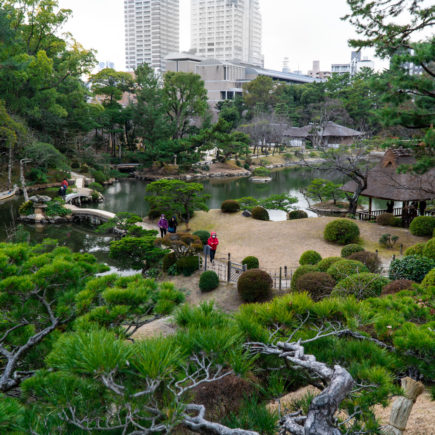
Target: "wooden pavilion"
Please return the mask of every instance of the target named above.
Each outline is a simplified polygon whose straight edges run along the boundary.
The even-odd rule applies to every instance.
[[[426,201],[431,200],[435,198],[435,167],[421,175],[407,172],[400,174],[397,170],[400,165],[411,165],[416,163],[416,159],[412,154],[410,150],[399,148],[397,149],[389,149],[378,164],[368,172],[367,187],[361,194],[361,195],[369,198],[369,207],[368,211],[358,212],[358,217],[363,220],[370,220],[375,219],[378,215],[389,212],[403,219],[406,225],[414,216],[426,214]],[[382,199],[389,201],[388,209],[372,211],[372,198]],[[343,191],[354,193],[356,189],[356,182],[350,181],[342,187]],[[403,204],[399,207],[394,207],[394,202],[400,202]]]

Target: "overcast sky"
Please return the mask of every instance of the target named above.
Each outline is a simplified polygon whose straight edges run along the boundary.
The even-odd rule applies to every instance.
[[[350,23],[339,20],[349,11],[345,0],[260,0],[263,23],[263,52],[265,56],[265,67],[281,70],[284,57],[288,57],[290,70],[301,70],[305,73],[311,68],[313,60],[320,60],[321,70],[330,70],[332,63],[348,63],[350,59],[350,50],[347,41],[356,35]],[[73,16],[63,30],[70,32],[86,48],[94,48],[98,52],[97,57],[99,61],[113,60],[116,69],[121,70],[125,69],[124,56],[124,0],[59,0],[60,7],[73,10]],[[181,50],[188,50],[190,46],[190,0],[180,0]],[[371,51],[365,51],[362,56],[371,57]]]

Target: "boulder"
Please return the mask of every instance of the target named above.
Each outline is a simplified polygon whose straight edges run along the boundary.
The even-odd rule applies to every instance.
[[[49,196],[41,195],[36,195],[32,196],[28,199],[34,203],[46,203],[52,200],[51,199]]]
[[[252,213],[248,210],[244,210],[242,213],[243,216],[246,217],[252,217]]]

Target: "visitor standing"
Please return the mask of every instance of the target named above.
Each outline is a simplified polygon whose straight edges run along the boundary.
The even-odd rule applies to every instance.
[[[66,198],[66,187],[64,185],[60,185],[62,186],[60,187],[58,192],[61,197],[65,202]]]
[[[162,239],[166,234],[168,229],[168,221],[165,216],[166,215],[162,214],[158,223]]]
[[[219,240],[218,240],[216,232],[212,232],[210,237],[208,240],[208,245],[210,248],[210,259],[211,263],[213,263],[218,245],[219,245]]]
[[[169,221],[168,224],[168,232],[171,233],[176,233],[176,231],[178,223],[175,216],[172,216]]]
[[[61,184],[61,187],[64,187],[66,193],[67,187],[68,189],[69,184],[66,178],[64,178]]]

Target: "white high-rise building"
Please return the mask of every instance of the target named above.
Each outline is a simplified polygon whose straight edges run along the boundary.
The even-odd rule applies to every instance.
[[[147,63],[158,72],[164,72],[166,63],[165,58],[170,52],[179,52],[179,0],[124,0],[125,28],[125,45],[126,65],[127,69],[134,69],[139,65]]]
[[[258,66],[263,66],[264,60],[262,53],[262,20],[259,7],[259,0],[191,0],[191,40],[192,48],[199,56],[218,59],[223,61],[234,60]]]

